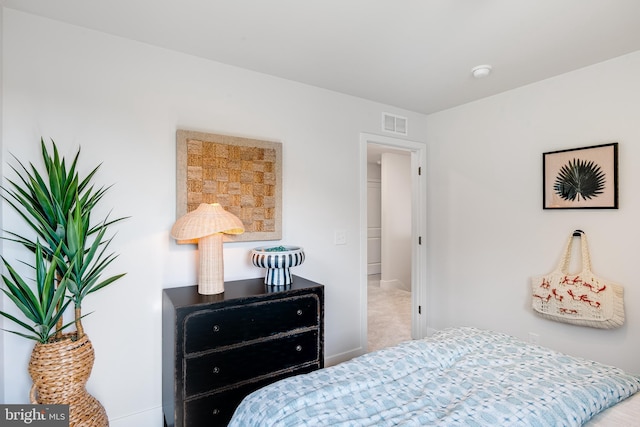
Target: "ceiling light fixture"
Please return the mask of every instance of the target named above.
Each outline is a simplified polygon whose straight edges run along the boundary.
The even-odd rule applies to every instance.
[[[473,77],[474,77],[478,79],[486,77],[491,73],[492,69],[491,65],[480,65],[475,67],[471,70]]]

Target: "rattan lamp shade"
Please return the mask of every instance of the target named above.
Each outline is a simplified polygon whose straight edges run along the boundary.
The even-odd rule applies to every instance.
[[[224,292],[224,270],[222,240],[223,234],[240,234],[244,233],[244,227],[240,219],[223,209],[218,203],[210,204],[203,203],[195,210],[188,213],[177,220],[170,233],[172,237],[180,242],[198,241],[199,254],[198,293],[203,294],[218,294]]]

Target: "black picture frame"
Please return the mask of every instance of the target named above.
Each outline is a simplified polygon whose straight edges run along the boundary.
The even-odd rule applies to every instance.
[[[543,153],[543,209],[618,209],[619,205],[618,190],[618,142],[604,144]]]

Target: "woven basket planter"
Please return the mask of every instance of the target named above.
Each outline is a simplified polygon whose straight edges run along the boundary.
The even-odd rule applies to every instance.
[[[105,409],[100,402],[88,393],[85,387],[91,373],[95,356],[91,342],[86,334],[75,341],[75,334],[65,334],[62,340],[44,344],[37,343],[32,352],[28,369],[33,382],[30,398],[32,404],[69,404],[70,427],[103,427],[109,425]]]

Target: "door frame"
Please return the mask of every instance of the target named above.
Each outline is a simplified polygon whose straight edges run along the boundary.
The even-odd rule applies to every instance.
[[[368,330],[367,321],[368,309],[367,286],[367,150],[370,143],[397,149],[403,149],[411,152],[412,183],[412,281],[411,285],[412,293],[412,339],[419,339],[427,336],[427,315],[426,310],[427,304],[426,247],[427,249],[426,220],[426,168],[426,143],[361,132],[360,137],[360,295],[361,327],[360,347],[362,355],[367,352],[368,342]],[[420,168],[422,173],[417,173]]]

